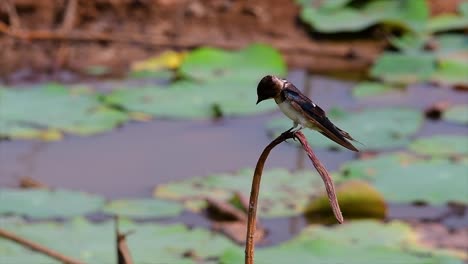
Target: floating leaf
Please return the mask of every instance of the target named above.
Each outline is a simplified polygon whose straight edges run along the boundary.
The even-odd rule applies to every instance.
[[[364,82],[359,84],[354,87],[352,92],[353,96],[360,98],[386,94],[386,93],[397,90],[395,88],[395,87],[382,83],[376,82]]]
[[[115,243],[114,232],[114,226],[111,222],[107,222],[99,224],[92,224],[85,220],[81,219],[76,219],[73,221],[62,224],[49,222],[37,223],[1,223],[3,228],[20,236],[68,256],[84,261],[86,263],[116,263]],[[3,263],[60,263],[44,255],[30,250],[12,241],[0,239],[0,258]]]
[[[160,263],[207,263],[208,259],[212,259],[221,255],[224,251],[235,248],[239,250],[239,247],[225,237],[213,233],[213,232],[199,228],[194,228],[190,229],[180,224],[171,225],[151,224],[129,223],[120,223],[119,228],[124,232],[129,229],[135,232],[127,237],[127,242],[134,261],[136,263],[154,263],[156,259]]]
[[[115,200],[111,202],[104,207],[104,212],[111,214],[133,218],[142,218],[165,217],[173,217],[178,215],[182,212],[183,208],[179,203],[168,201],[153,199],[135,199],[131,200]]]
[[[245,49],[235,52],[228,52],[216,49],[206,48],[198,49],[187,56],[180,68],[180,74],[186,78],[176,82],[166,87],[148,87],[140,89],[122,89],[115,91],[105,98],[106,102],[121,106],[130,111],[142,112],[161,117],[180,119],[195,118],[206,118],[224,116],[236,116],[269,111],[275,108],[275,104],[271,102],[256,106],[256,87],[259,79],[265,74],[273,74],[284,75],[286,71],[284,62],[278,52],[268,46],[262,45],[253,45]]]
[[[179,52],[168,50],[156,56],[148,58],[144,60],[132,63],[131,67],[130,76],[137,78],[150,78],[148,77],[156,78],[169,79],[173,77],[173,71],[179,68],[185,58],[187,54],[186,52]]]
[[[32,138],[59,139],[61,136],[59,131],[81,135],[89,135],[103,132],[112,129],[119,124],[127,120],[127,115],[121,112],[103,106],[99,101],[97,96],[82,89],[67,89],[63,86],[54,84],[50,84],[41,87],[37,87],[33,89],[4,89],[0,88],[0,104],[1,110],[0,115],[0,135],[15,138]]]
[[[104,205],[104,199],[101,197],[81,192],[63,190],[29,189],[0,189],[0,214],[10,214],[21,215],[37,219],[64,217],[70,217],[84,215],[96,211]]]
[[[463,124],[468,124],[468,104],[462,104],[460,105],[456,105],[449,108],[443,113],[443,119],[447,121]]]
[[[436,64],[435,57],[431,54],[403,54],[391,52],[388,52],[378,57],[371,70],[371,76],[377,78],[386,82],[407,84],[415,82],[428,80],[434,73],[436,69]]]
[[[259,204],[259,214],[264,217],[290,216],[300,214],[304,209],[308,201],[311,197],[319,194],[323,189],[323,183],[320,177],[316,174],[312,172],[303,172],[291,173],[283,169],[273,169],[264,172],[262,186],[262,193]],[[155,188],[154,195],[161,198],[182,201],[188,201],[193,202],[197,200],[204,200],[206,197],[227,202],[237,192],[245,193],[250,189],[253,170],[245,169],[233,174],[212,175],[205,177],[199,177],[177,182],[160,185]],[[205,207],[207,203],[200,203],[199,206]]]
[[[344,178],[360,178],[365,179],[372,183],[383,195],[386,201],[405,203],[422,201],[433,204],[444,204],[448,202],[453,202],[468,203],[468,197],[465,190],[468,185],[468,176],[466,173],[467,168],[466,164],[460,163],[455,163],[445,160],[425,160],[416,158],[408,155],[396,154],[382,155],[373,159],[352,161],[344,164],[340,172]]]
[[[160,263],[187,263],[194,264],[204,260],[217,257],[226,250],[238,247],[225,237],[214,234],[210,231],[198,228],[189,229],[182,225],[143,224],[121,220],[118,228],[123,232],[134,232],[127,237],[127,241],[134,263],[152,263],[156,260]],[[110,221],[94,224],[82,219],[75,219],[74,221],[61,224],[48,222],[40,223],[2,222],[2,228],[57,251],[65,255],[73,257],[87,263],[116,263],[114,223]],[[0,258],[3,263],[59,263],[52,259],[28,249],[11,241],[0,239]]]
[[[399,28],[401,28],[415,32],[421,32],[425,30],[426,22],[429,16],[429,11],[426,2],[422,0],[403,1],[369,1],[360,9],[348,6],[343,6],[348,2],[342,2],[334,3],[317,7],[313,7],[311,4],[307,5],[304,4],[300,16],[303,21],[311,25],[313,29],[323,33],[345,32],[352,32],[361,31],[371,26],[378,24],[384,24]]]
[[[433,17],[429,19],[427,27],[428,27],[428,31],[433,32],[437,32],[455,30],[460,30],[468,28],[468,3],[464,2],[459,4],[459,15],[451,14],[443,14]]]
[[[364,181],[356,180],[351,180],[343,183],[336,188],[336,192],[341,210],[345,219],[362,218],[371,218],[384,219],[386,215],[386,205],[383,196],[373,187]],[[327,194],[323,193],[320,197],[311,201],[305,210],[307,218],[312,221],[317,217],[334,218],[333,214]]]
[[[407,224],[399,222],[393,222],[386,224],[374,221],[357,221],[335,227],[310,226],[302,231],[297,237],[280,245],[268,248],[257,249],[255,253],[255,263],[263,263],[274,264],[289,263],[293,257],[295,263],[336,263],[359,264],[369,264],[380,263],[384,260],[390,260],[395,263],[430,264],[440,264],[445,263],[462,264],[463,260],[449,254],[442,250],[424,247],[415,240],[416,235]],[[244,258],[243,250],[230,249],[221,256],[221,263],[225,264],[236,263],[241,263]]]
[[[438,61],[438,66],[436,71],[432,74],[431,79],[437,82],[450,85],[463,85],[468,86],[468,56],[464,56],[462,60],[456,59],[442,59]]]
[[[226,79],[232,82],[243,79],[245,80],[258,82],[264,75],[271,74],[281,75],[282,76],[286,74],[286,67],[281,55],[279,52],[267,45],[256,44],[235,52],[228,52],[220,49],[212,48],[200,48],[190,53],[183,62],[179,70],[181,75],[199,81],[209,81],[215,79]],[[250,91],[256,91],[251,86]],[[219,89],[227,90],[221,86]],[[238,86],[237,89],[243,89]]]
[[[468,138],[464,135],[437,135],[428,137],[420,138],[416,140],[410,145],[410,149],[418,153],[423,154],[435,156],[465,155],[468,155]]]
[[[358,149],[373,150],[401,147],[409,143],[408,137],[417,132],[423,121],[423,116],[419,111],[401,108],[385,108],[375,109],[373,108],[354,113],[346,113],[344,112],[338,113],[331,111],[328,115],[331,121],[340,128],[350,133],[351,136],[362,143],[364,145],[358,146]],[[340,147],[334,142],[325,137],[319,133],[310,129],[304,129],[303,132],[309,140],[313,147]],[[268,125],[268,129],[273,132],[273,136],[278,135],[292,126],[292,122],[284,117],[273,119]]]

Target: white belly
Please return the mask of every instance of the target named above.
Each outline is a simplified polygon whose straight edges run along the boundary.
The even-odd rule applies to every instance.
[[[281,111],[288,117],[296,123],[300,124],[305,127],[309,127],[307,125],[309,122],[298,112],[288,103],[285,101],[282,102],[278,104],[278,105]]]

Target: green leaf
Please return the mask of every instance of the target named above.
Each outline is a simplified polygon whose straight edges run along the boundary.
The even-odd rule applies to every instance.
[[[420,138],[411,143],[410,149],[416,152],[416,153],[434,156],[445,156],[464,155],[468,155],[468,139],[466,136],[458,135],[437,135],[428,137]]]
[[[156,259],[158,263],[208,263],[209,259],[216,258],[228,249],[239,248],[226,238],[200,228],[189,229],[182,225],[170,225],[137,223],[121,220],[119,224],[120,233],[133,232],[125,238],[134,263],[154,263]],[[110,221],[97,224],[81,219],[76,219],[71,222],[61,224],[49,222],[38,223],[8,222],[2,222],[2,228],[55,250],[65,255],[73,257],[87,263],[117,263],[115,248],[115,224]],[[59,263],[54,260],[8,240],[0,239],[0,258],[3,263]],[[190,254],[194,257],[186,256]]]
[[[225,251],[231,249],[239,249],[239,247],[225,237],[204,229],[198,228],[194,228],[190,229],[180,224],[168,225],[157,224],[123,223],[118,224],[121,232],[134,231],[134,233],[127,237],[127,241],[134,263],[154,263],[156,259],[158,263],[208,263],[208,259],[212,259],[219,256]]]
[[[168,201],[153,199],[133,199],[131,200],[115,200],[106,205],[103,210],[105,213],[139,219],[141,218],[168,217],[174,217],[178,215],[183,211],[183,207],[179,203]]]
[[[34,189],[0,189],[0,214],[10,214],[21,215],[37,219],[80,216],[96,211],[104,205],[104,199],[98,196],[85,193],[58,189],[56,190]]]
[[[187,55],[180,68],[179,72],[182,76],[194,79],[198,81],[208,81],[214,79],[227,79],[233,81],[241,79],[258,81],[263,75],[272,74],[283,76],[286,74],[286,67],[281,55],[278,51],[267,45],[260,44],[256,44],[235,52],[230,52],[214,48],[200,48]]]
[[[6,223],[2,224],[2,228],[30,240],[68,256],[78,259],[86,263],[116,263],[115,243],[114,232],[114,226],[111,222],[107,222],[99,224],[92,224],[85,220],[81,219],[75,219],[74,221],[61,224],[49,222],[37,223]],[[27,248],[8,240],[0,239],[0,258],[3,263],[61,263],[44,255],[28,249]]]
[[[323,191],[323,183],[320,177],[314,172],[307,171],[292,173],[282,169],[274,169],[263,172],[262,191],[259,203],[259,216],[266,217],[292,216],[302,213],[310,197],[319,194]],[[198,177],[182,181],[165,184],[157,186],[154,192],[155,197],[180,201],[190,201],[190,204],[186,204],[187,209],[198,209],[206,207],[206,203],[198,203],[199,208],[193,208],[194,201],[203,201],[204,197],[225,201],[229,201],[234,194],[238,192],[248,195],[251,185],[251,179],[254,171],[250,169],[245,169],[233,174],[212,175],[205,177]]]
[[[127,120],[127,115],[121,112],[103,106],[99,101],[97,96],[84,89],[67,89],[63,86],[54,84],[50,84],[32,89],[4,89],[0,88],[1,116],[0,120],[0,136],[5,136],[15,138],[36,138],[41,139],[41,133],[53,129],[69,133],[81,135],[89,135],[103,132],[112,129],[121,123]]]
[[[462,104],[460,105],[456,105],[449,108],[445,111],[444,112],[442,118],[447,121],[462,124],[468,124],[468,104]]]
[[[178,119],[219,117],[219,115],[238,116],[270,111],[277,106],[272,102],[256,106],[256,87],[260,78],[266,74],[273,74],[284,75],[286,71],[285,64],[278,52],[266,45],[253,45],[245,49],[235,52],[228,52],[216,49],[206,48],[198,49],[188,55],[179,69],[181,74],[185,79],[176,82],[166,87],[147,87],[139,89],[122,89],[115,91],[105,98],[106,102],[121,106],[130,111],[147,113],[159,117]]]
[[[438,61],[438,66],[436,70],[431,77],[431,79],[437,82],[450,85],[468,85],[468,56],[456,59],[442,59]]]
[[[372,221],[358,221],[334,227],[311,226],[305,229],[296,237],[291,240],[274,247],[257,249],[255,253],[255,263],[263,263],[274,264],[289,263],[293,258],[295,263],[333,263],[366,264],[382,263],[382,260],[390,260],[395,263],[428,264],[441,264],[445,263],[462,264],[462,260],[443,251],[422,246],[413,238],[417,236],[406,224],[394,221],[388,224]],[[236,263],[241,263],[244,255],[242,250],[229,249],[221,258],[221,263],[225,264]]]
[[[402,54],[391,52],[387,52],[380,56],[373,65],[370,73],[372,77],[377,78],[386,82],[406,84],[428,80],[434,73],[436,69],[436,64],[435,57],[431,54]]]
[[[310,5],[303,5],[300,16],[303,21],[311,25],[314,30],[325,33],[344,32],[352,32],[361,31],[373,25],[382,24],[415,32],[422,32],[425,30],[426,22],[429,16],[429,11],[426,2],[422,0],[403,1],[405,0],[389,1],[382,0],[380,1],[369,1],[360,9],[343,5],[348,2],[340,2],[331,4],[329,9],[327,6],[317,8]]]
[[[438,205],[450,202],[468,203],[468,197],[465,190],[468,185],[468,176],[466,173],[467,168],[466,164],[460,163],[455,163],[445,160],[425,160],[401,154],[391,154],[389,155],[382,155],[373,159],[352,161],[344,164],[340,171],[344,178],[360,178],[365,179],[372,183],[383,195],[386,201],[404,203],[421,201]]]
[[[356,85],[353,89],[352,94],[353,96],[358,98],[362,98],[381,95],[397,90],[396,87],[382,83],[376,82],[363,82]]]
[[[402,147],[409,143],[408,137],[416,133],[422,124],[423,120],[423,116],[419,111],[402,108],[374,108],[370,109],[366,109],[360,112],[335,114],[331,111],[328,115],[331,121],[340,128],[350,133],[351,136],[364,144],[360,146],[357,145],[358,149],[369,150],[377,150],[391,148]],[[310,129],[304,129],[303,132],[311,143],[313,147],[335,147],[342,148],[338,145],[319,133]],[[267,126],[275,137],[292,126],[292,121],[284,117],[271,120]]]

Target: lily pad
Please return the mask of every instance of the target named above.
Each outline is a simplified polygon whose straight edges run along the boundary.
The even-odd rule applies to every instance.
[[[374,108],[370,109],[366,109],[360,112],[352,113],[348,113],[337,110],[333,110],[328,113],[330,119],[335,125],[348,132],[357,140],[363,143],[361,145],[357,145],[358,149],[369,150],[377,150],[391,148],[401,147],[410,143],[408,137],[416,133],[422,124],[423,120],[423,116],[419,111],[402,108],[383,108],[377,109]],[[313,147],[318,147],[325,148],[335,147],[342,148],[338,145],[319,133],[310,129],[304,129],[303,132],[306,136]],[[268,129],[274,137],[278,135],[292,126],[292,121],[284,117],[274,119],[267,124]]]
[[[293,257],[295,263],[332,263],[367,264],[380,263],[384,260],[390,260],[395,263],[430,264],[438,264],[447,263],[460,264],[464,261],[444,251],[426,247],[422,245],[415,239],[416,235],[407,224],[395,221],[388,224],[373,221],[358,221],[334,227],[311,226],[305,229],[296,237],[291,240],[274,247],[257,249],[255,255],[255,263],[265,263],[272,264],[289,263]],[[221,258],[221,264],[242,263],[244,255],[242,250],[229,249]]]
[[[183,225],[178,224],[170,225],[155,224],[125,223],[120,222],[119,227],[122,232],[129,231],[135,232],[126,238],[133,259],[135,263],[152,263],[156,260],[160,263],[208,263],[208,259],[213,259],[218,257],[225,251],[231,249],[238,249],[240,248],[227,238],[223,236],[215,234],[210,231],[199,228],[194,228],[190,229]]]
[[[410,149],[416,152],[416,153],[434,156],[445,156],[464,155],[468,155],[468,138],[464,135],[435,135],[437,136],[432,136],[418,139],[411,143]]]
[[[121,220],[118,225],[121,232],[134,232],[126,238],[134,263],[153,263],[156,259],[161,263],[201,263],[196,260],[211,259],[217,257],[226,250],[238,247],[225,237],[214,234],[210,231],[199,228],[190,229],[180,224],[173,225],[151,224],[134,223],[129,221]],[[76,219],[70,222],[62,224],[49,222],[39,223],[2,223],[2,228],[69,256],[73,257],[87,263],[116,263],[114,223],[109,221],[97,224],[89,222],[83,219]],[[5,263],[58,263],[51,259],[7,240],[0,239],[0,259]]]
[[[267,45],[259,44],[254,44],[242,50],[234,52],[225,51],[220,49],[212,48],[200,48],[191,52],[185,59],[179,69],[179,73],[183,76],[189,79],[194,79],[198,81],[208,81],[214,79],[227,79],[231,81],[242,80],[254,81],[258,82],[264,75],[273,74],[284,76],[286,73],[286,68],[285,63],[281,55],[278,51]],[[222,85],[219,89],[223,89]]]
[[[322,5],[316,8],[311,4],[304,4],[300,16],[302,20],[310,25],[314,30],[325,33],[346,32],[352,32],[361,31],[374,25],[383,24],[398,28],[401,28],[415,32],[420,32],[424,31],[429,14],[427,3],[423,0],[402,1],[398,0],[396,1],[369,1],[360,8],[343,5],[349,2],[338,1],[338,3],[331,5]]]
[[[112,201],[103,208],[104,212],[110,214],[140,219],[140,218],[169,217],[173,217],[179,215],[183,211],[183,207],[178,203],[174,202],[155,199],[135,199],[131,200],[116,200]]]
[[[0,189],[0,214],[8,214],[21,215],[36,219],[55,218],[64,218],[83,215],[94,212],[101,208],[104,204],[104,200],[102,197],[81,192],[63,190],[59,189],[55,190],[37,189]]]
[[[450,85],[463,85],[468,86],[468,56],[463,56],[465,57],[459,56],[464,59],[459,58],[455,59],[438,59],[438,65],[437,70],[432,74],[431,79],[439,83]]]
[[[111,109],[102,105],[98,100],[98,96],[84,89],[68,89],[63,86],[56,84],[49,84],[44,86],[28,89],[4,89],[0,88],[0,100],[1,104],[0,119],[0,136],[16,138],[36,138],[41,139],[41,135],[52,131],[63,132],[81,135],[90,135],[110,130],[128,119],[126,114],[116,110]],[[55,137],[59,139],[60,135]]]
[[[463,104],[459,105],[456,105],[449,108],[443,113],[443,119],[447,121],[457,123],[464,124],[468,124],[468,104]]]
[[[403,54],[392,52],[387,52],[378,57],[370,72],[371,76],[387,82],[405,84],[428,80],[434,73],[436,69],[436,61],[434,55],[428,53],[410,54]]]
[[[467,165],[462,163],[456,163],[445,160],[427,160],[404,154],[391,154],[387,155],[381,155],[375,158],[366,160],[358,160],[345,163],[340,170],[343,178],[357,178],[366,179],[376,187],[378,191],[382,193],[386,201],[403,203],[416,202],[424,202],[438,205],[450,202],[468,203],[468,196],[466,196],[466,187],[468,184]]]
[[[259,216],[266,217],[293,216],[302,213],[307,203],[311,198],[320,194],[323,190],[323,183],[320,177],[315,172],[307,171],[292,173],[282,169],[273,169],[264,172],[259,203]],[[206,207],[206,203],[198,203],[199,208],[193,208],[194,201],[203,201],[207,197],[228,202],[237,191],[247,196],[251,186],[253,170],[249,169],[245,169],[233,174],[212,175],[205,177],[198,177],[182,181],[160,185],[155,188],[154,195],[157,197],[179,201],[191,201],[186,206],[190,209],[200,209]]]
[[[390,85],[378,82],[362,82],[364,83],[360,83],[353,88],[352,94],[354,97],[361,98],[369,97],[374,96],[381,95],[397,90],[395,87]]]
[[[278,52],[265,45],[253,45],[245,49],[237,52],[228,52],[216,49],[203,48],[190,53],[183,62],[179,70],[183,79],[175,82],[167,87],[160,87],[156,86],[137,89],[121,89],[115,91],[105,98],[108,103],[121,106],[131,112],[143,112],[158,117],[180,119],[206,118],[224,116],[237,116],[274,110],[276,106],[271,102],[256,106],[256,87],[259,79],[266,74],[284,75],[286,71],[285,64]]]
[[[462,30],[468,28],[468,2],[464,2],[459,4],[459,14],[443,14],[430,18],[428,22],[428,32],[436,32],[456,30]]]

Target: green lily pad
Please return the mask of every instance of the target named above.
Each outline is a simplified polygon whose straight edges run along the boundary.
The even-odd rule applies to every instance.
[[[218,257],[225,251],[231,249],[239,249],[239,247],[225,237],[204,229],[198,228],[189,229],[183,225],[178,224],[170,225],[154,224],[124,223],[120,222],[119,227],[123,233],[128,230],[135,232],[127,237],[127,242],[133,259],[135,263],[152,263],[156,260],[160,263],[208,263],[208,259],[213,259]]]
[[[443,119],[447,121],[457,123],[464,124],[468,124],[468,104],[463,104],[459,105],[456,105],[449,108],[443,113]]]
[[[377,109],[374,108],[370,109],[366,109],[360,112],[352,113],[348,113],[340,111],[330,111],[328,115],[331,121],[340,128],[350,133],[356,140],[360,141],[363,145],[356,145],[358,149],[369,150],[377,150],[381,149],[401,147],[410,143],[408,137],[416,133],[422,124],[423,120],[423,116],[419,111],[402,108],[383,108]],[[312,147],[317,147],[321,148],[328,147],[341,147],[319,133],[310,129],[304,129],[303,132],[308,139]],[[275,137],[292,126],[292,121],[284,117],[274,119],[268,123],[267,128]]]
[[[426,160],[403,154],[391,154],[387,155],[381,155],[374,159],[352,161],[344,164],[341,169],[342,178],[359,178],[364,179],[372,183],[383,195],[387,201],[403,203],[414,202],[425,202],[438,205],[450,202],[468,203],[468,197],[465,190],[468,185],[467,165],[462,163],[454,163],[447,160]]]
[[[302,213],[307,203],[312,197],[320,194],[323,190],[323,183],[319,175],[311,171],[307,171],[292,173],[282,169],[273,169],[264,171],[259,202],[259,216],[266,217],[293,216]],[[237,191],[247,196],[250,189],[253,170],[249,169],[245,169],[233,174],[212,175],[205,177],[197,177],[182,181],[160,185],[155,188],[154,195],[157,197],[179,201],[191,201],[185,206],[189,209],[200,209],[206,207],[206,203],[198,203],[199,208],[193,208],[194,201],[202,201],[206,198],[211,198],[228,202]]]
[[[52,222],[34,223],[2,223],[2,228],[44,246],[52,249],[63,254],[88,263],[116,263],[115,242],[114,226],[111,222],[107,222],[99,224],[93,224],[83,219],[74,219],[73,221],[62,224]],[[44,255],[28,249],[18,244],[8,240],[0,239],[0,258],[3,263],[61,263]]]
[[[231,81],[242,80],[252,80],[258,82],[264,75],[273,74],[284,76],[286,73],[286,68],[285,63],[281,55],[278,51],[267,45],[259,44],[255,44],[235,52],[231,52],[213,48],[200,48],[187,55],[179,69],[179,73],[183,76],[189,79],[194,79],[198,81],[207,81],[215,79],[227,79]],[[223,87],[218,88],[223,89]]]
[[[189,229],[181,224],[171,225],[134,223],[129,221],[121,220],[119,224],[120,233],[133,232],[126,239],[134,263],[152,263],[156,260],[161,263],[201,263],[196,260],[201,260],[215,258],[222,254],[226,250],[238,247],[225,237],[214,234],[210,231],[199,228]],[[77,219],[63,224],[49,222],[39,223],[23,223],[3,222],[1,227],[7,230],[64,254],[75,258],[87,263],[116,263],[114,222],[109,221],[97,224],[81,219]],[[8,240],[0,239],[0,259],[5,263],[59,263],[51,259]]]
[[[121,112],[103,106],[99,101],[97,96],[83,89],[68,89],[63,86],[55,84],[49,84],[41,87],[37,87],[33,89],[4,89],[0,88],[0,100],[1,104],[0,121],[0,136],[16,138],[40,138],[42,132],[54,129],[68,133],[83,135],[90,135],[110,130],[128,119],[127,115]]]
[[[438,59],[438,65],[437,70],[432,74],[431,79],[439,83],[450,85],[468,85],[468,56],[464,56],[463,59],[458,58],[456,59]],[[467,48],[467,55],[468,53],[468,46]]]
[[[8,214],[21,215],[37,219],[79,216],[94,212],[101,208],[104,204],[104,200],[102,197],[81,192],[63,190],[29,189],[0,189],[0,214]]]
[[[396,221],[386,224],[374,221],[358,221],[334,227],[311,226],[305,229],[296,237],[291,240],[274,247],[257,249],[255,253],[255,263],[265,263],[272,264],[289,263],[293,258],[295,263],[332,263],[365,264],[382,263],[382,260],[390,260],[395,263],[430,264],[440,264],[447,263],[460,264],[464,261],[444,251],[426,247],[420,244],[414,239],[416,235],[408,225]],[[244,257],[243,250],[230,249],[223,254],[220,261],[224,264],[241,263]]]
[[[452,14],[442,14],[435,17],[430,18],[427,26],[429,31],[434,33],[435,32],[447,31],[456,30],[460,30],[468,28],[468,3],[464,2],[459,4],[459,11],[460,11],[458,15]]]
[[[397,90],[395,87],[387,84],[376,82],[362,82],[364,83],[360,83],[353,88],[352,94],[354,97],[361,98],[369,97],[374,96],[381,95]]]
[[[259,105],[255,105],[256,99],[256,87],[261,77],[266,74],[284,75],[286,71],[285,65],[278,52],[267,46],[261,45],[253,45],[245,49],[237,52],[227,52],[216,49],[204,48],[195,51],[187,56],[179,69],[180,73],[185,79],[175,82],[167,87],[147,87],[139,89],[122,89],[115,91],[105,98],[106,102],[120,106],[132,112],[144,112],[159,117],[179,119],[216,117],[220,115],[237,116],[274,110],[276,105],[272,102]]]
[[[410,149],[416,152],[416,153],[437,156],[465,155],[468,155],[468,138],[463,135],[435,135],[437,136],[432,136],[418,139],[411,143]]]
[[[434,73],[436,69],[436,61],[434,55],[425,53],[413,54],[403,54],[392,52],[387,52],[378,57],[370,72],[371,76],[387,82],[405,84],[428,80]]]
[[[183,211],[183,207],[179,203],[168,201],[153,199],[135,199],[131,200],[115,200],[111,202],[104,207],[103,211],[109,214],[117,215],[122,216],[133,218],[139,218],[162,217],[174,217],[178,215]]]
[[[307,5],[303,4],[303,7],[300,16],[302,20],[310,25],[314,30],[325,33],[346,32],[354,32],[363,30],[377,24],[383,24],[397,28],[401,28],[415,32],[424,32],[429,13],[427,5],[424,0],[413,0],[411,1],[370,1],[360,8],[345,6],[349,1],[343,3],[341,1],[332,5],[326,5],[315,7],[311,4]]]

